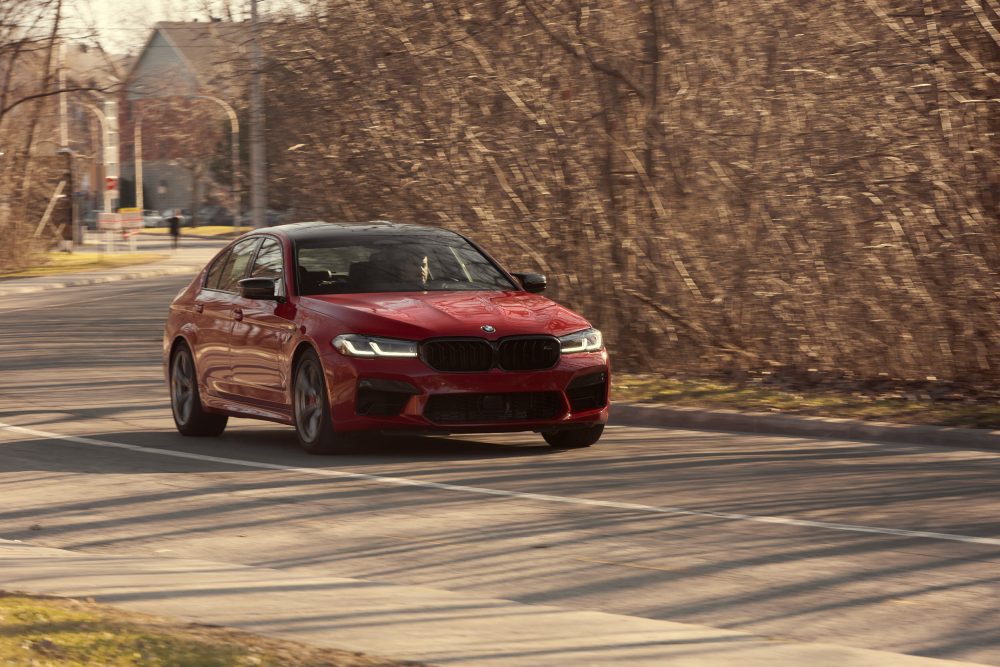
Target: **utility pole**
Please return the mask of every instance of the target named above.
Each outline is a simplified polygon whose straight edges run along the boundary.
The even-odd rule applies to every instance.
[[[80,235],[76,225],[75,196],[73,178],[73,153],[69,144],[67,96],[66,89],[66,43],[62,39],[59,46],[58,79],[60,92],[59,97],[60,127],[60,146],[56,153],[66,155],[66,178],[68,186],[68,191],[66,195],[69,206],[68,227],[68,236],[64,233],[66,244],[65,250],[71,252],[74,244],[80,241]]]
[[[65,92],[66,84],[66,48],[65,41],[61,40],[59,45],[58,66],[58,83],[60,91],[59,96],[60,132],[60,148],[69,148],[68,127],[67,93]]]
[[[120,174],[119,157],[119,129],[117,103],[113,97],[109,95],[104,99],[104,116],[106,120],[104,127],[105,132],[104,151],[105,175],[103,208],[105,213],[110,213],[119,205],[119,180]]]
[[[262,76],[262,58],[260,42],[260,31],[257,4],[257,0],[251,0],[252,58],[252,67],[250,93],[250,155],[252,227],[259,228],[266,226],[267,190],[266,161],[264,134],[265,117],[263,108],[261,80]]]
[[[134,149],[135,178],[135,206],[141,213],[144,209],[143,155],[141,126],[144,108],[138,104],[134,119],[133,141]]]

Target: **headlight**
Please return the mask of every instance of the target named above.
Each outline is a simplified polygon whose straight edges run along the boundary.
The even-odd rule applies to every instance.
[[[603,340],[601,332],[594,328],[588,329],[564,336],[559,338],[561,354],[567,354],[597,351],[601,349],[603,344]]]
[[[369,358],[380,357],[409,358],[418,357],[417,343],[413,341],[353,334],[342,334],[332,340],[332,346],[345,356]]]

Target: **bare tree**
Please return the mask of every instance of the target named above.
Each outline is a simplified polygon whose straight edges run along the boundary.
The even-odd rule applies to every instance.
[[[65,9],[63,0],[11,0],[0,5],[0,266],[10,269],[33,261],[33,253],[42,247],[55,227],[39,223],[46,220],[59,221],[67,233],[70,201],[65,174],[67,163],[64,155],[56,156],[56,149],[70,150],[56,130],[60,122],[57,113],[59,97],[107,91],[107,82],[92,75],[57,77],[57,51],[65,46]]]
[[[605,331],[620,366],[676,372],[770,372],[798,376],[996,381],[1000,372],[989,351],[1000,345],[997,148],[1000,24],[996,3],[965,0],[866,0],[862,3],[739,1],[466,0],[447,2],[329,0],[315,3],[310,19],[271,22],[269,139],[276,193],[305,216],[350,219],[382,217],[446,225],[482,239],[511,265],[551,273],[554,296],[588,313]]]

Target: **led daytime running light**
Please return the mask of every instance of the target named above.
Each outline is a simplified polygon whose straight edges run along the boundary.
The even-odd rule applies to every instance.
[[[417,345],[414,341],[366,336],[358,334],[342,334],[331,341],[333,347],[346,356],[365,358],[414,358],[418,356]]]
[[[385,357],[395,357],[410,358],[418,356],[416,350],[395,351],[383,350],[375,339],[372,339],[369,344],[374,351],[376,356]]]
[[[603,345],[603,338],[601,332],[596,329],[592,328],[564,336],[560,338],[560,348],[561,354],[568,354],[597,351],[601,349]]]

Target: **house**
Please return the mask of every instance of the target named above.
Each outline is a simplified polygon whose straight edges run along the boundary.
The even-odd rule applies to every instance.
[[[147,209],[188,208],[195,212],[201,203],[211,201],[224,205],[232,211],[239,210],[239,178],[234,185],[229,174],[241,171],[232,152],[231,142],[238,139],[238,129],[248,71],[250,23],[213,21],[207,22],[158,22],[125,78],[121,105],[122,167],[122,205],[140,205]],[[141,198],[135,195],[136,182],[142,183]],[[142,167],[140,176],[136,174],[136,156]]]
[[[80,217],[87,211],[104,208],[103,187],[106,164],[109,158],[103,152],[109,139],[105,135],[106,111],[105,101],[111,93],[106,94],[93,91],[86,91],[67,96],[67,125],[66,144],[75,158],[74,173],[74,185],[76,204]],[[99,46],[90,46],[84,43],[66,43],[62,54],[67,87],[80,86],[98,88],[108,91],[116,90],[124,73],[132,65],[128,57],[107,53]],[[110,150],[113,157],[116,152]]]
[[[9,59],[5,85],[8,95],[9,112],[3,118],[4,131],[0,136],[0,155],[9,152],[9,158],[0,165],[0,223],[11,216],[10,202],[18,202],[19,213],[42,231],[46,226],[67,241],[75,236],[74,222],[86,211],[102,205],[106,143],[104,103],[107,97],[99,91],[114,89],[121,75],[122,59],[84,42],[61,41],[54,43],[54,51],[26,49]],[[70,91],[53,95],[56,87]],[[45,66],[51,67],[49,77],[45,76]]]

